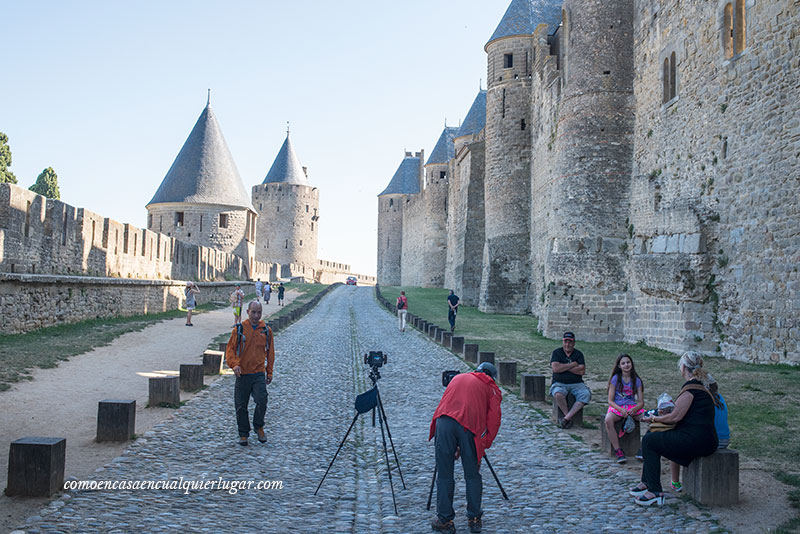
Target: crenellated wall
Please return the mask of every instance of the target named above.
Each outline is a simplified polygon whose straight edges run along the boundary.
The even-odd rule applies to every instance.
[[[271,265],[255,262],[249,267],[241,257],[202,246],[186,243],[165,235],[118,222],[56,200],[49,199],[11,184],[0,184],[0,272],[12,273],[81,275],[137,279],[208,280],[243,279],[268,276]]]

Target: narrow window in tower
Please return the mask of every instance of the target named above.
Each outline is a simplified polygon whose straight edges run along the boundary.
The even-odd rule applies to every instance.
[[[259,203],[259,210],[260,212],[263,208],[263,204],[261,203]]]
[[[503,88],[502,93],[502,117],[505,118],[506,98],[506,90],[507,89]]]
[[[219,217],[219,227],[222,228],[227,228],[228,226],[228,214],[220,214]]]
[[[288,238],[285,242],[285,249],[288,249]]]
[[[676,57],[676,53],[673,51],[670,55],[670,99],[675,98],[677,94],[677,86],[676,82],[677,80]]]
[[[311,222],[311,230],[313,233],[314,229],[314,224],[315,223]]]
[[[96,222],[94,221],[92,221],[92,229],[91,246],[94,246],[95,241],[96,229]]]
[[[393,206],[393,199],[390,199],[389,205],[390,207]]]
[[[176,212],[175,223],[176,226],[183,226],[184,222],[184,212]]]
[[[115,230],[115,241],[114,239],[115,246],[114,255],[118,254],[119,234],[118,236],[119,232],[118,230]]]
[[[301,240],[299,240],[299,245],[301,246],[303,245],[303,241]]]
[[[508,69],[513,67],[513,54],[504,54],[504,68]]]
[[[202,232],[203,230],[203,215],[200,215],[199,224],[199,231]]]
[[[662,103],[666,103],[669,101],[670,83],[669,77],[670,75],[669,58],[665,58],[663,66],[663,92]]]
[[[524,118],[521,120],[520,126],[521,130],[525,130],[526,128],[526,122]]]
[[[733,8],[732,3],[727,3],[724,8],[723,16],[722,39],[723,49],[725,58],[729,59],[733,57],[734,53],[733,37],[734,35]]]
[[[440,171],[440,179],[444,179],[448,176],[447,175],[446,171]]]
[[[146,238],[146,234],[144,230],[142,232],[143,236],[142,245],[142,256],[145,256],[146,254],[146,243],[147,245]],[[152,252],[151,255],[152,257]]]
[[[152,214],[149,214],[148,217],[148,228],[152,229],[153,222],[153,218]]]
[[[305,205],[305,210],[307,214],[309,211],[309,205]]]
[[[734,51],[737,55],[743,52],[746,47],[746,21],[745,0],[736,0],[736,6],[734,18],[734,34],[733,38],[734,42]]]
[[[159,231],[160,233],[163,229],[163,215],[160,215],[159,218]]]
[[[62,240],[61,244],[66,246],[66,242],[68,230],[68,216],[66,212],[65,211],[63,221],[62,236]]]
[[[138,248],[138,242],[137,238],[139,237],[135,234],[134,235],[133,248],[131,252],[131,255],[136,255]]]

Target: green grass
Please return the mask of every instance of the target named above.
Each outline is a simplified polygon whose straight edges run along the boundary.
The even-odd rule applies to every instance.
[[[0,391],[8,390],[15,382],[31,379],[30,371],[35,368],[52,368],[57,366],[59,362],[97,347],[108,345],[116,338],[126,333],[141,330],[150,325],[164,320],[185,316],[185,311],[177,310],[151,314],[88,320],[75,323],[48,327],[22,334],[0,335]],[[218,304],[206,303],[198,306],[195,313],[218,308]]]
[[[731,446],[747,459],[760,461],[767,470],[800,472],[800,418],[795,416],[800,400],[800,368],[784,365],[757,365],[710,357],[705,364],[720,384],[720,391],[729,406],[729,423],[732,435]],[[455,335],[465,336],[465,343],[479,343],[481,351],[494,351],[497,361],[517,361],[518,373],[538,373],[550,377],[549,357],[552,351],[562,345],[560,340],[547,339],[537,333],[537,320],[534,316],[485,314],[472,307],[459,306]],[[578,340],[576,347],[585,354],[587,368],[586,381],[593,393],[593,401],[585,409],[584,418],[588,425],[599,425],[607,407],[607,382],[617,355],[624,352],[630,355],[644,383],[646,407],[652,407],[658,395],[665,391],[676,396],[683,381],[677,370],[677,355],[639,343],[591,343]],[[447,290],[409,287],[381,287],[383,296],[391,301],[396,299],[401,289],[406,291],[409,303],[409,312],[441,326],[447,326]],[[512,392],[519,394],[518,388],[510,388]],[[772,392],[788,392],[778,396]]]

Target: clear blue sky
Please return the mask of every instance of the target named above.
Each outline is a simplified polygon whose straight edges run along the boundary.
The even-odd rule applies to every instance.
[[[312,184],[320,189],[319,258],[349,263],[357,273],[376,273],[377,194],[388,184],[406,150],[430,153],[445,123],[456,126],[464,117],[487,73],[484,47],[511,0],[329,1],[145,1],[141,2],[0,0],[3,25],[0,42],[5,52],[0,70],[0,131],[7,133],[14,160],[11,167],[21,186],[29,187],[42,170],[51,165],[57,173],[63,201],[120,221],[145,227],[145,206],[155,192],[204,107],[208,88],[212,89],[211,102],[247,190],[263,180],[284,139],[289,120],[293,144]]]

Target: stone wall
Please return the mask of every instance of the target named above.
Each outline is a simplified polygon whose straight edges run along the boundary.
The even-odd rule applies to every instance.
[[[484,312],[526,312],[526,304],[523,299],[528,289],[530,250],[530,182],[531,178],[529,125],[530,121],[532,38],[527,36],[500,39],[487,45],[488,65],[485,138],[485,238],[479,307]],[[504,68],[509,55],[512,59],[511,68]]]
[[[379,210],[378,217],[378,237],[377,250],[378,254],[377,271],[377,278],[383,285],[396,286],[401,284],[401,263],[403,240],[403,212],[405,205],[406,195],[399,195],[394,194],[378,197]]]
[[[0,312],[4,320],[0,323],[0,333],[9,334],[25,332],[44,327],[77,322],[89,319],[136,315],[174,310],[185,305],[185,282],[164,280],[140,280],[78,276],[18,274],[0,273]],[[230,294],[235,288],[236,282],[199,282],[200,293],[197,297],[198,304],[216,301],[226,302]],[[249,293],[254,288],[245,286],[245,291]]]
[[[631,220],[635,237],[631,275],[632,299],[626,336],[677,349],[694,348],[736,359],[796,363],[800,361],[800,274],[800,213],[798,209],[798,179],[800,164],[800,34],[798,30],[799,6],[793,0],[745,1],[745,46],[742,52],[726,51],[725,6],[730,2],[693,0],[689,2],[635,3],[635,55],[638,66],[635,82],[637,105]],[[675,52],[675,96],[664,101],[664,60],[670,61]]]
[[[472,136],[467,136],[455,139],[456,156],[450,163],[450,178],[448,186],[448,213],[447,260],[445,272],[445,287],[453,289],[466,305],[477,306],[479,302],[479,294],[482,268],[483,248],[485,239],[484,204],[485,145],[482,134]]]
[[[427,214],[425,198],[425,191],[421,191],[418,195],[404,195],[401,201],[404,205],[402,226],[401,267],[400,285],[407,286],[423,286],[425,275],[424,253],[425,249],[425,221]]]
[[[286,264],[299,264],[313,270],[317,265],[319,204],[319,189],[309,186],[281,183],[258,184],[252,188],[252,201],[258,213],[256,257],[259,261]]]
[[[420,223],[424,231],[422,287],[443,287],[446,261],[447,235],[446,231],[448,208],[448,164],[431,164],[426,166],[424,170],[426,178],[422,194],[425,204],[425,213]]]
[[[9,184],[0,184],[0,272],[40,274],[72,274],[139,279],[219,280],[229,279],[267,278],[271,265],[255,262],[248,266],[240,256],[181,241],[173,237],[118,222],[56,200],[47,199],[28,190]]]

